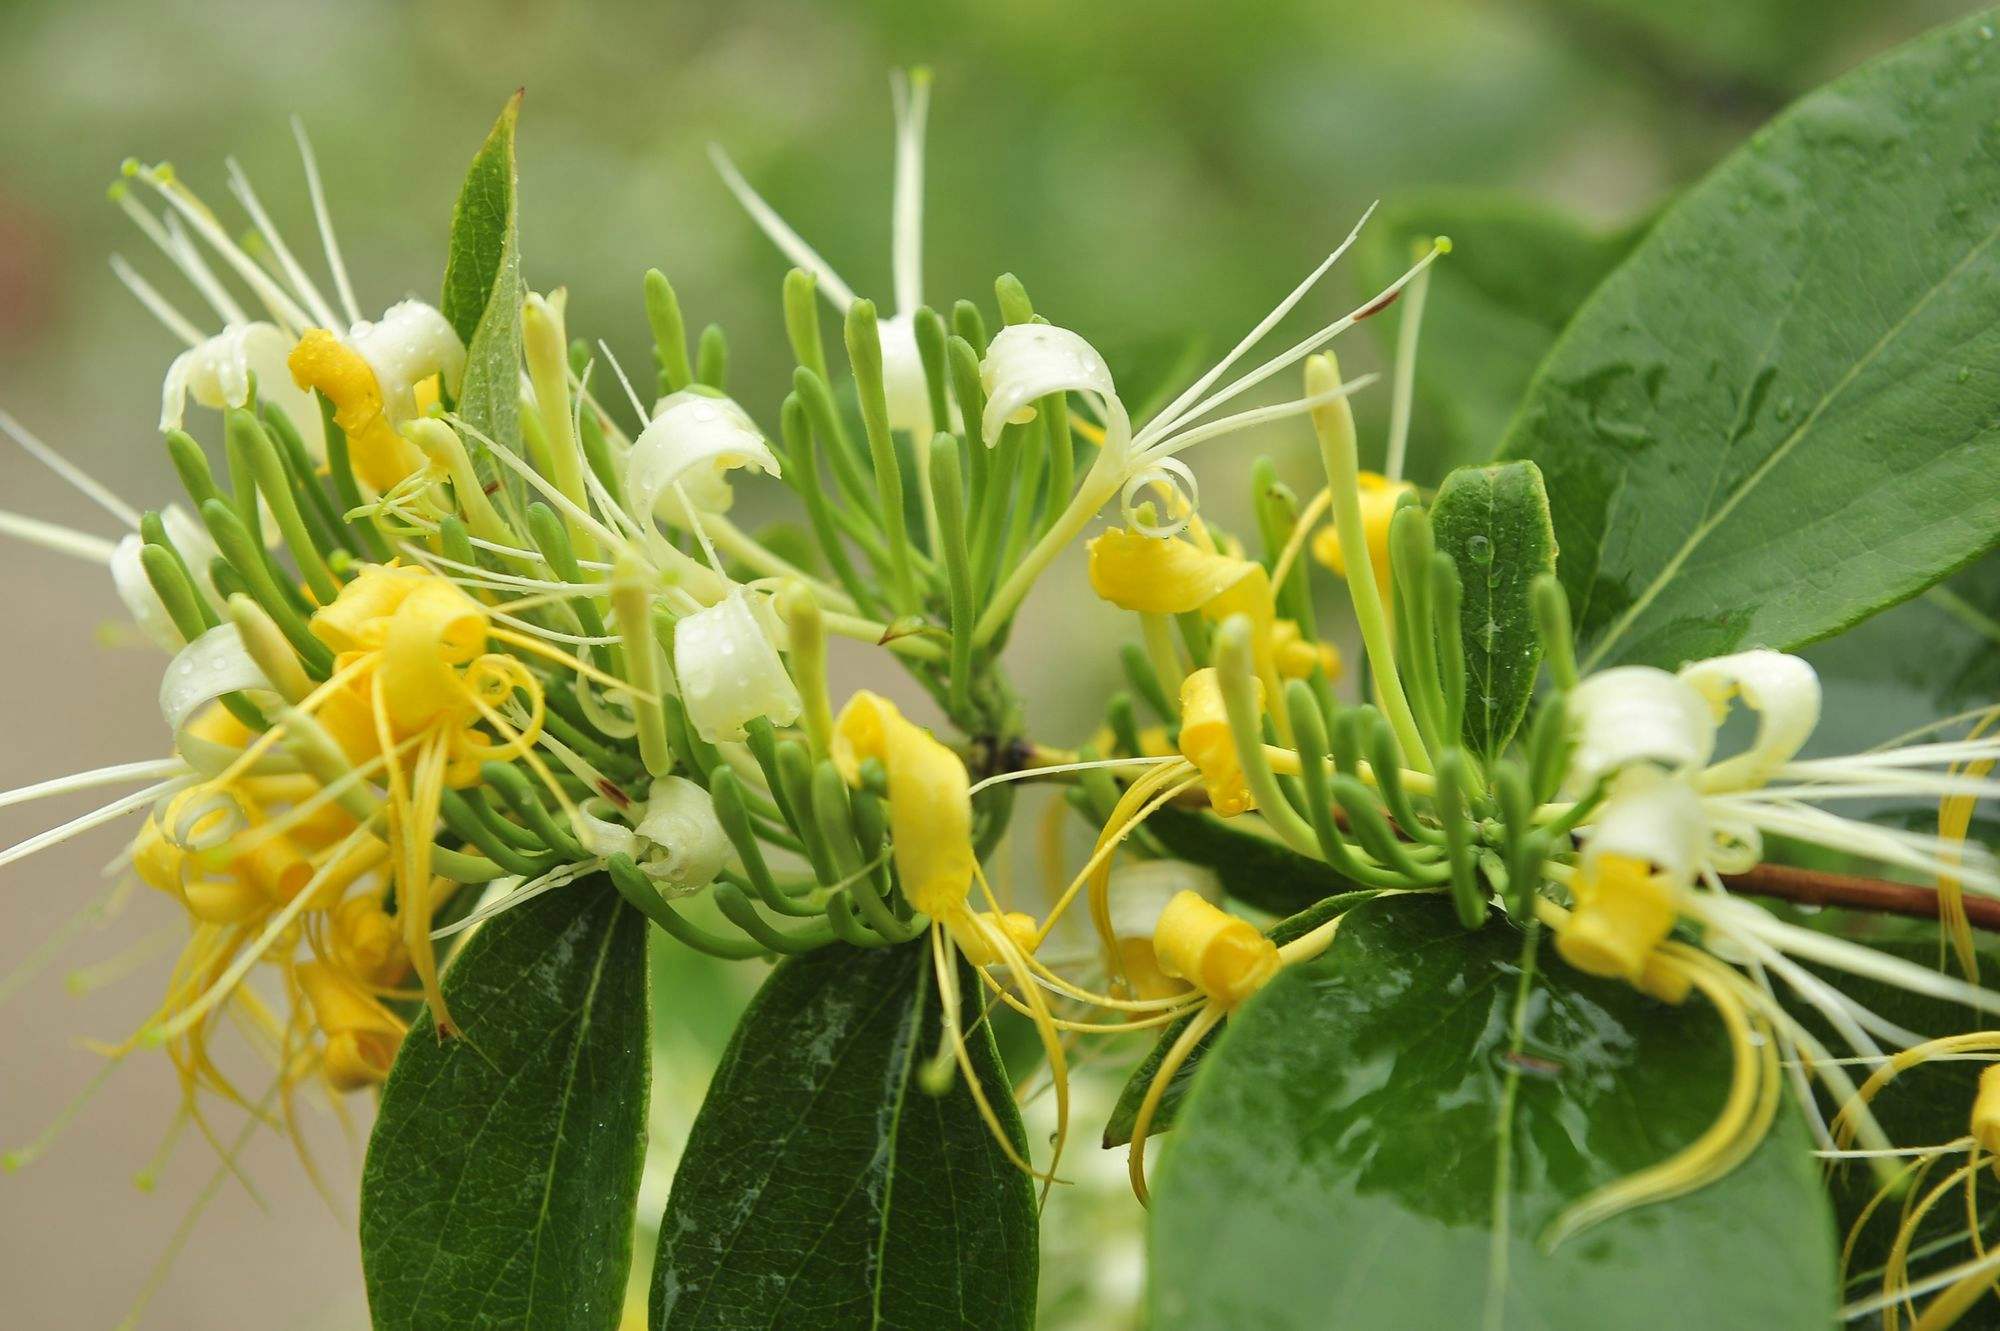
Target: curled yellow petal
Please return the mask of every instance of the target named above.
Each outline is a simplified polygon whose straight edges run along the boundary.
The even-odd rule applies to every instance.
[[[1180,753],[1199,770],[1214,811],[1227,817],[1252,809],[1256,804],[1246,782],[1229,724],[1216,669],[1206,668],[1191,673],[1183,682],[1180,694],[1182,721],[1179,737]],[[1253,681],[1260,705],[1263,697],[1262,681]]]
[[[1606,852],[1585,861],[1574,879],[1575,908],[1556,936],[1558,951],[1571,965],[1590,974],[1623,979],[1638,986],[1645,977],[1654,951],[1672,930],[1678,912],[1670,880],[1645,861],[1613,852]]]
[[[302,962],[295,970],[298,983],[313,1011],[315,1022],[327,1037],[322,1066],[329,1082],[336,1090],[349,1091],[380,1083],[387,1075],[404,1032],[403,1023],[371,995],[323,961]]]
[[[398,434],[385,413],[381,390],[373,369],[362,356],[327,329],[308,329],[288,357],[288,367],[298,388],[319,391],[334,407],[334,421],[347,436],[351,463],[360,479],[378,492],[386,491],[424,464],[421,452]]]
[[[832,759],[848,784],[860,784],[860,763],[873,757],[887,772],[893,857],[906,897],[916,909],[938,920],[963,910],[976,865],[971,842],[970,781],[960,757],[925,730],[906,719],[890,701],[866,690],[856,693],[837,718],[831,749]]]
[[[1164,976],[1188,980],[1220,1007],[1234,1007],[1262,987],[1282,965],[1277,947],[1248,921],[1231,915],[1191,890],[1182,890],[1170,900],[1154,931],[1153,947]]]
[[[1121,608],[1143,613],[1178,614],[1200,610],[1262,569],[1253,562],[1203,551],[1189,541],[1145,536],[1119,527],[1106,531],[1088,543],[1090,584],[1100,597]]]

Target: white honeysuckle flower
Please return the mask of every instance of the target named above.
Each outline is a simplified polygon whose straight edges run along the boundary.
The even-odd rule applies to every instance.
[[[674,629],[674,669],[689,719],[699,737],[710,743],[745,740],[747,723],[762,715],[779,727],[796,721],[803,710],[801,696],[785,668],[771,634],[749,603],[750,593],[733,587],[718,603],[680,618]]]
[[[454,329],[437,309],[418,299],[406,299],[388,308],[379,320],[354,322],[343,340],[370,367],[380,391],[384,412],[393,426],[414,419],[420,412],[416,387],[436,374],[446,391],[456,396],[462,384],[467,352]]]
[[[1131,425],[1104,359],[1081,335],[1051,324],[1028,323],[1005,326],[991,340],[980,368],[986,401],[980,432],[988,447],[996,446],[1006,425],[1032,422],[1040,400],[1057,393],[1074,392],[1087,395],[1105,426],[1107,449],[1122,447],[1130,438]]]
[[[690,525],[675,489],[677,483],[696,512],[725,513],[734,501],[726,472],[745,466],[772,476],[780,475],[780,464],[748,413],[730,398],[685,389],[657,400],[650,421],[633,442],[626,458],[625,485],[628,508],[642,520],[655,515],[680,528]]]
[[[1726,715],[1734,698],[1758,714],[1758,730],[1750,748],[1704,772],[1703,786],[1713,789],[1760,784],[1772,771],[1795,757],[1812,733],[1820,717],[1822,692],[1815,670],[1799,657],[1766,649],[1759,649],[1693,663],[1680,670],[1679,677],[1694,687],[1710,704],[1719,723]]]
[[[1220,903],[1224,896],[1217,874],[1206,866],[1173,859],[1158,859],[1126,863],[1113,870],[1109,878],[1108,897],[1113,936],[1121,940],[1150,941],[1167,904],[1181,891],[1193,891],[1209,902]]]
[[[1650,666],[1619,666],[1589,675],[1571,692],[1567,704],[1574,745],[1569,771],[1572,787],[1580,796],[1595,782],[1640,762],[1677,772],[1703,766],[1713,753],[1718,719],[1705,695],[1681,676]]]
[[[591,855],[602,858],[624,853],[669,896],[687,896],[711,884],[727,862],[733,848],[714,811],[712,798],[704,788],[685,778],[668,775],[653,781],[647,802],[630,810],[631,826],[615,820],[610,802],[600,797],[586,801],[576,809],[575,827],[580,843]]]
[[[914,315],[922,304],[922,235],[924,143],[929,101],[930,73],[921,69],[891,79],[896,131],[891,257],[895,311],[878,317],[889,425],[927,441],[938,428],[958,429],[956,403],[947,402],[948,423],[933,421],[927,379],[914,335]],[[788,259],[814,276],[819,291],[843,316],[858,298],[851,286],[754,190],[719,145],[710,145],[710,156],[721,178],[756,224]]]
[[[161,431],[183,428],[187,399],[212,410],[245,407],[249,402],[253,380],[259,396],[281,408],[304,442],[309,456],[317,464],[325,459],[324,424],[312,396],[294,384],[286,362],[295,341],[267,320],[229,325],[180,354],[170,365],[162,389]]]
[[[712,797],[704,788],[685,778],[670,775],[656,779],[635,829],[644,850],[638,866],[672,895],[690,894],[711,884],[728,861],[732,848],[715,812]]]

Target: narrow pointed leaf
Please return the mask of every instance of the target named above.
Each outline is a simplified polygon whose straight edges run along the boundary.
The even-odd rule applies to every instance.
[[[1991,110],[2000,96],[2000,47],[1990,13],[1930,33],[1805,97],[1693,187],[1584,306],[1542,367],[1502,452],[1542,464],[1563,552],[1562,574],[1589,667],[1624,661],[1663,665],[1751,646],[1794,647],[1832,633],[1923,589],[1992,546],[2000,534],[2000,324],[2000,134]]]
[[[467,347],[467,364],[457,409],[465,420],[492,440],[519,453],[519,381],[522,350],[520,314],[523,296],[518,253],[518,199],[515,133],[522,96],[518,91],[509,101],[471,164],[455,205],[440,309]]]
[[[931,1097],[917,1083],[917,1069],[937,1048],[940,1017],[927,946],[922,942],[891,950],[859,951],[838,945],[780,964],[745,1014],[693,1128],[662,1219],[652,1292],[652,1327],[666,1329],[799,1326],[933,1329],[1029,1327],[1033,1324],[1038,1257],[1034,1195],[1028,1178],[1004,1157],[961,1080],[943,1097]],[[968,1040],[981,1083],[1020,1152],[1026,1142],[989,1030],[981,1025]],[[969,972],[961,971],[963,1002],[975,1014],[984,998]]]
[[[371,1314],[376,1328],[613,1328],[618,1325],[630,1259],[632,1225],[644,1143],[649,1066],[644,923],[601,877],[590,877],[497,916],[470,939],[445,973],[444,993],[461,1035],[441,1041],[427,1012],[414,1023],[384,1090],[362,1180],[361,1243]]]
[[[1604,1331],[1678,1326],[1822,1329],[1834,1323],[1834,1242],[1829,1210],[1799,1117],[1785,1105],[1766,1143],[1731,1174],[1688,1196],[1625,1213],[1548,1250],[1542,1237],[1568,1204],[1679,1149],[1707,1127],[1727,1094],[1731,1062],[1720,1020],[1698,997],[1676,1009],[1569,970],[1501,921],[1467,934],[1443,901],[1405,895],[1351,910],[1325,956],[1286,970],[1226,1023],[1166,1143],[1153,1181],[1151,1310],[1153,1326],[1477,1327]]]

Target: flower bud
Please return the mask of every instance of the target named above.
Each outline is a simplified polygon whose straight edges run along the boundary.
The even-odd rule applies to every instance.
[[[987,397],[981,436],[990,447],[996,443],[1006,424],[1022,424],[1034,419],[1036,401],[1056,393],[1072,391],[1094,395],[1107,420],[1106,448],[1121,447],[1129,441],[1130,425],[1103,358],[1083,338],[1068,330],[1048,324],[1026,323],[1007,326],[994,337],[981,364],[981,379]]]
[[[797,721],[802,709],[802,701],[767,631],[752,610],[747,594],[740,589],[732,589],[721,602],[682,618],[674,628],[675,672],[690,722],[702,739],[710,743],[745,740],[747,723],[761,715],[779,727]]]

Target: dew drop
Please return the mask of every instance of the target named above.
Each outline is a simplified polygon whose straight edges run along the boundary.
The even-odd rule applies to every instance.
[[[1485,536],[1475,534],[1468,539],[1467,552],[1473,561],[1480,564],[1490,564],[1493,559],[1493,551],[1492,542]]]

